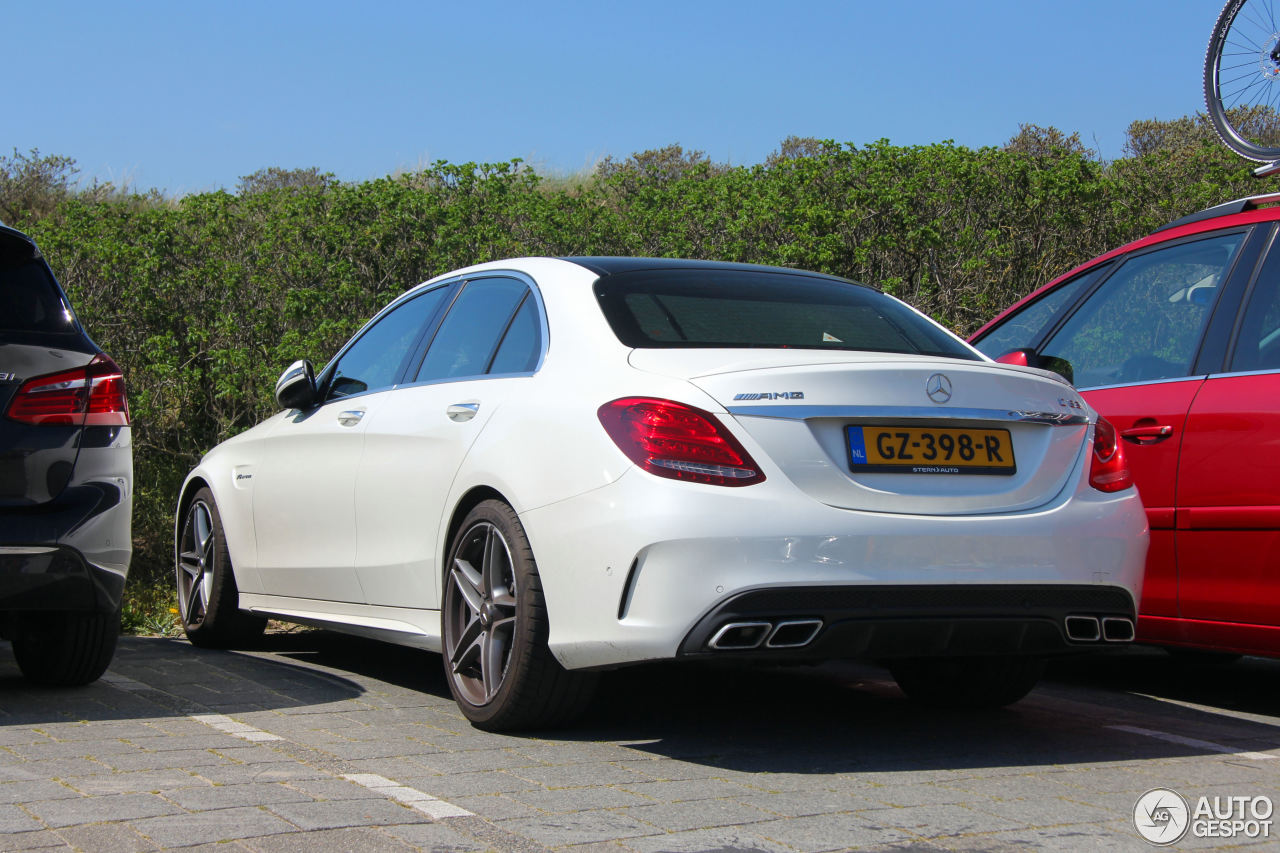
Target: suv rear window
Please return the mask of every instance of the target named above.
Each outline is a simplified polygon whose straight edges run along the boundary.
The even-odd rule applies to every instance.
[[[595,293],[607,320],[623,344],[637,348],[792,348],[922,354],[981,361],[979,356],[947,332],[898,301],[864,285],[830,278],[780,272],[685,270],[650,270],[602,276],[595,284]]]
[[[13,244],[0,243],[0,330],[13,332],[74,333],[77,329],[74,315],[66,304],[46,265],[38,259],[32,258],[29,245],[24,253]]]

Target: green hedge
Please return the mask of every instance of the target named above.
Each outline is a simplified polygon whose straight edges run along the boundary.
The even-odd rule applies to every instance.
[[[1031,150],[962,147],[948,143],[902,148],[883,141],[864,147],[809,140],[761,165],[729,167],[675,147],[603,163],[592,175],[576,180],[545,179],[518,162],[485,165],[441,163],[424,171],[351,185],[329,179],[244,183],[239,194],[215,192],[170,199],[101,191],[65,194],[51,210],[13,223],[36,237],[92,335],[124,367],[130,391],[136,448],[135,577],[152,580],[169,571],[173,506],[181,479],[206,449],[274,412],[273,382],[286,364],[303,356],[322,363],[376,310],[407,287],[458,266],[511,256],[584,254],[678,256],[777,264],[839,274],[882,287],[964,335],[1014,300],[1080,262],[1195,209],[1262,190],[1242,163],[1210,143],[1101,163],[1076,144]]]

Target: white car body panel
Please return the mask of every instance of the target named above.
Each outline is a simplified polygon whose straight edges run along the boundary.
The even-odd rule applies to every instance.
[[[305,417],[285,412],[210,451],[186,479],[184,500],[201,482],[210,486],[220,509],[244,609],[431,649],[439,649],[441,584],[450,527],[460,504],[477,490],[502,497],[519,515],[535,554],[547,601],[551,651],[566,668],[604,667],[674,656],[695,622],[734,594],[764,586],[1070,584],[1120,587],[1137,599],[1147,544],[1145,515],[1133,488],[1105,495],[1088,485],[1094,415],[1071,388],[1043,372],[978,361],[875,353],[806,350],[630,349],[610,329],[591,290],[598,274],[569,260],[517,259],[472,267],[434,279],[419,288],[494,271],[516,274],[533,286],[545,314],[543,358],[535,374],[422,383],[330,401]],[[954,419],[956,411],[1049,414],[1076,420],[1054,425],[1009,418],[1019,469],[1015,476],[852,474],[846,457],[844,425],[882,413],[899,420],[904,409]],[[637,468],[609,438],[596,415],[601,404],[629,395],[673,400],[715,414],[757,462],[767,479],[753,486],[730,488],[664,479]],[[942,406],[925,397],[925,380],[941,370],[955,381],[955,399]],[[735,401],[740,392],[803,392],[803,400]],[[479,404],[473,419],[451,419],[450,405]],[[338,413],[365,410],[357,425],[341,426]]]

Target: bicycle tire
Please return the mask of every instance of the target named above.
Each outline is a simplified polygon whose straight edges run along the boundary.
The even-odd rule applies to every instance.
[[[1227,0],[1214,26],[1206,53],[1204,71],[1204,92],[1208,115],[1216,133],[1226,146],[1248,160],[1265,164],[1280,160],[1280,22],[1275,9],[1276,0]]]

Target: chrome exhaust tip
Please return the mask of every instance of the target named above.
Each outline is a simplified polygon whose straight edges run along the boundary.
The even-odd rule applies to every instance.
[[[1067,616],[1064,621],[1064,625],[1067,637],[1071,640],[1077,642],[1098,642],[1102,636],[1101,628],[1098,618],[1091,616]]]
[[[1102,622],[1102,632],[1104,639],[1108,642],[1132,642],[1136,635],[1134,623],[1131,619],[1120,617],[1103,617]]]
[[[708,642],[709,647],[716,650],[744,650],[755,649],[762,645],[770,634],[773,627],[771,622],[736,622],[724,624]]]
[[[796,648],[806,646],[815,639],[824,624],[821,619],[807,619],[805,620],[792,620],[779,622],[770,635],[765,644],[767,648]]]

